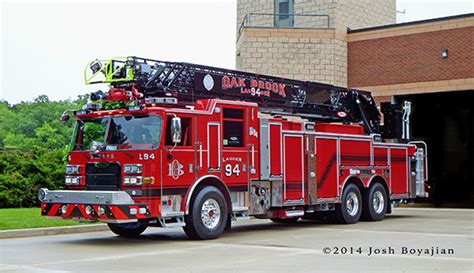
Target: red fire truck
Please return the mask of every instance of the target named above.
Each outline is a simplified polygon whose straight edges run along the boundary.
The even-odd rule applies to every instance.
[[[210,239],[218,237],[224,230],[230,228],[232,220],[242,220],[251,217],[268,218],[276,222],[294,222],[301,218],[311,218],[326,214],[341,223],[350,224],[362,220],[381,221],[387,213],[391,213],[391,202],[411,200],[419,196],[426,197],[425,184],[427,177],[426,145],[420,141],[409,142],[409,128],[410,104],[383,104],[384,124],[380,123],[381,115],[369,92],[313,82],[301,81],[185,63],[165,62],[135,57],[106,60],[95,60],[86,67],[85,80],[87,84],[108,83],[111,88],[106,92],[98,91],[91,94],[91,101],[78,110],[71,110],[76,122],[66,169],[65,183],[68,190],[40,189],[41,213],[45,217],[105,222],[115,234],[128,237],[139,236],[148,226],[169,227],[181,226],[191,239]],[[70,119],[66,112],[60,119]]]

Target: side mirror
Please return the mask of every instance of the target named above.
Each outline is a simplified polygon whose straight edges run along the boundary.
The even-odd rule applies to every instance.
[[[60,118],[60,121],[63,123],[67,122],[70,118],[71,117],[67,114],[62,114]]]
[[[175,145],[176,144],[180,143],[182,138],[181,129],[181,119],[178,117],[173,117],[171,121],[171,131],[172,141]]]

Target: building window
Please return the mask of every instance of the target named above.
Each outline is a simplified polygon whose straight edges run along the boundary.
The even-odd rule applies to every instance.
[[[241,109],[237,109],[225,108],[223,112],[223,147],[244,147],[244,111]]]
[[[274,23],[275,27],[293,27],[294,25],[294,18],[293,14],[294,8],[294,0],[275,0],[274,7],[275,12],[274,19]]]

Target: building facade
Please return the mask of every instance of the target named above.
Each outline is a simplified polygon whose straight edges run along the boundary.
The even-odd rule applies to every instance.
[[[324,82],[347,87],[347,62],[348,58],[347,35],[347,30],[395,23],[396,17],[396,0],[381,1],[377,0],[261,0],[255,1],[247,0],[237,0],[237,19],[238,33],[236,49],[236,63],[237,69],[284,77]],[[276,15],[285,13],[289,15]]]
[[[412,127],[413,138],[428,142],[430,167],[429,172],[434,202],[469,200],[470,207],[474,206],[474,111],[472,105],[474,101],[474,13],[408,23],[396,24],[396,0],[237,0],[237,25],[236,62],[237,69],[262,74],[326,83],[371,91],[376,101],[409,100],[413,102]]]
[[[474,89],[474,14],[455,16],[402,24],[396,24],[348,31],[348,86],[372,91],[374,96],[380,97],[385,96],[417,94],[448,91],[461,91]]]

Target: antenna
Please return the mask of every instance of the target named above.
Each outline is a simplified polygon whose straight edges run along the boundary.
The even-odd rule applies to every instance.
[[[403,9],[403,11],[399,11],[399,10],[396,11],[397,17],[397,23],[404,23],[405,21],[406,9]]]

